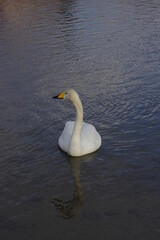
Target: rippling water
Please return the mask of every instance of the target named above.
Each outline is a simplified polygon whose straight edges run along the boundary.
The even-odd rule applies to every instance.
[[[160,239],[160,177],[159,173],[160,163],[160,42],[160,2],[156,0],[151,1],[143,0],[124,1],[120,0],[107,1],[101,0],[88,1],[80,0],[56,0],[50,1],[0,0],[0,107],[1,112],[0,131],[0,233],[1,239],[106,239],[156,239]],[[70,158],[58,148],[57,142],[66,121],[74,119],[75,113],[74,108],[66,102],[54,101],[51,97],[70,87],[77,89],[79,93],[84,106],[84,115],[85,121],[94,124],[102,137],[102,147],[96,153],[80,158]]]

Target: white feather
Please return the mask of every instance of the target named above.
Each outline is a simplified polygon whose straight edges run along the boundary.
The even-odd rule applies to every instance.
[[[76,109],[76,121],[70,121],[66,122],[64,129],[59,139],[58,143],[61,149],[69,154],[69,155],[74,156],[80,156],[88,154],[93,152],[99,149],[101,145],[101,138],[99,134],[93,125],[83,122],[83,107],[78,95],[75,90],[71,89],[63,93],[63,98],[72,101]]]

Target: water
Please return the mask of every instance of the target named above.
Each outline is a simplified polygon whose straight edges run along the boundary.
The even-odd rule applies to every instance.
[[[0,125],[0,239],[6,239],[98,239],[146,239],[160,239],[160,177],[159,173],[160,161],[160,71],[159,65],[160,59],[160,2],[156,0],[152,1],[142,0],[124,1],[120,0],[108,1],[60,0],[50,1],[0,0],[0,108],[1,112]],[[94,124],[102,137],[102,146],[96,153],[76,159],[68,156],[58,148],[57,142],[66,121],[74,119],[75,115],[74,108],[67,102],[53,100],[51,97],[70,87],[77,89],[83,103],[85,121]]]

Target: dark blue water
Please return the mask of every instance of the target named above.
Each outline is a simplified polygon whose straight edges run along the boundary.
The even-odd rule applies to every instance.
[[[138,0],[131,1],[113,0],[104,1],[74,0],[35,1],[15,0],[2,1],[0,3],[0,153],[0,238],[5,240],[12,239],[42,239],[72,239],[122,240],[120,239],[155,240],[160,240],[160,89],[160,1]],[[75,88],[80,96],[84,109],[84,120],[94,125],[102,137],[102,147],[95,153],[79,158],[71,158],[58,148],[58,139],[67,120],[73,120],[75,116],[75,109],[68,102],[52,100],[53,96],[69,88]]]

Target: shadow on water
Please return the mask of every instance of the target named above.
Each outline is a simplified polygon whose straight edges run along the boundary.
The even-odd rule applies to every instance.
[[[81,168],[81,164],[84,162],[90,162],[94,160],[96,156],[96,153],[95,153],[80,157],[71,157],[69,160],[69,162],[71,169],[72,174],[74,178],[75,186],[76,189],[75,190],[72,198],[66,201],[64,201],[58,198],[54,198],[52,202],[56,208],[56,210],[58,210],[63,218],[70,218],[75,216],[79,208],[80,209],[83,205],[83,195],[84,191],[82,185],[80,177]]]

